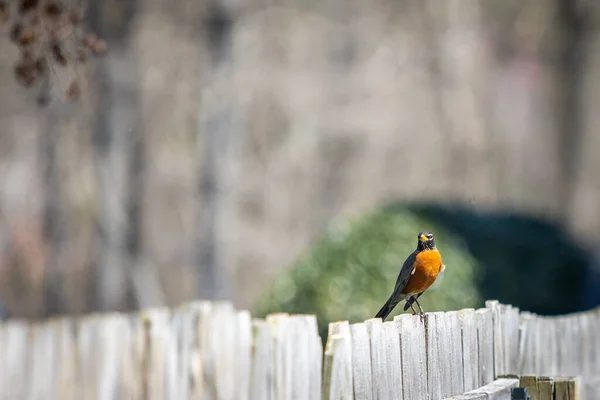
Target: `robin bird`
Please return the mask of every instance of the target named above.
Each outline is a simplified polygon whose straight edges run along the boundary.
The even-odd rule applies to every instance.
[[[423,310],[418,301],[418,299],[435,281],[439,274],[444,270],[445,266],[442,261],[442,256],[436,247],[434,237],[431,232],[420,232],[418,235],[417,249],[407,257],[401,269],[392,294],[375,317],[381,317],[383,322],[399,302],[406,299],[406,303],[404,307],[405,312],[410,306],[413,312],[413,316],[417,313],[412,303],[416,303],[419,307],[421,316],[423,316]]]

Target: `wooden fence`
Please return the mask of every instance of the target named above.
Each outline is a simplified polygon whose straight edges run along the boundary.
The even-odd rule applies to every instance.
[[[425,318],[404,314],[384,323],[378,318],[359,323],[335,322],[330,324],[325,350],[318,334],[316,317],[311,315],[272,314],[265,319],[252,319],[248,312],[235,310],[229,303],[196,302],[173,309],[153,309],[134,314],[104,314],[73,318],[58,318],[39,323],[9,321],[0,324],[0,399],[261,399],[447,399],[511,399],[511,387],[526,386],[533,399],[600,399],[600,310],[555,317],[541,317],[489,300],[483,309],[428,313]]]

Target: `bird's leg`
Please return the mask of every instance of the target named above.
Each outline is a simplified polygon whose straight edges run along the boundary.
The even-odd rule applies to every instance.
[[[409,302],[409,304],[413,312],[413,315],[416,315],[417,313],[417,312],[414,307],[413,304],[415,302],[410,301],[412,298],[408,300]]]
[[[420,304],[417,299],[418,298],[415,298],[415,302],[417,305],[420,311],[420,313],[423,317],[424,316],[424,312]]]

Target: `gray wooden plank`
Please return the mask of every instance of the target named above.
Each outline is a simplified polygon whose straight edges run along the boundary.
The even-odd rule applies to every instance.
[[[542,341],[541,345],[542,363],[538,374],[543,375],[554,376],[559,375],[558,352],[557,334],[556,332],[558,325],[557,318],[551,317],[547,317],[543,319],[540,335]]]
[[[483,308],[478,310],[475,312],[476,318],[478,341],[478,349],[479,371],[478,387],[481,387],[490,383],[494,380],[494,340],[492,312],[490,309]]]
[[[192,400],[203,399],[211,399],[210,394],[214,392],[213,384],[214,380],[209,378],[214,374],[214,369],[212,359],[214,356],[211,351],[210,344],[210,326],[212,318],[212,303],[205,301],[197,301],[193,303],[194,313],[194,345],[190,368],[190,396]]]
[[[444,333],[443,319],[442,321],[443,312],[431,312],[426,314],[426,327],[427,331],[426,335],[427,341],[427,370],[428,392],[428,399],[439,399],[447,396],[443,393],[445,388],[449,385],[449,378],[447,377],[449,366],[447,360],[447,337]]]
[[[467,394],[463,394],[444,399],[442,400],[487,400],[489,396],[485,393],[469,393]]]
[[[287,338],[291,333],[293,323],[290,319],[290,315],[286,313],[275,313],[267,316],[266,319],[271,327],[274,337],[274,352],[275,374],[274,378],[275,394],[275,399],[292,399],[292,370],[288,367],[293,361],[293,355],[290,351]]]
[[[529,355],[531,363],[531,369],[528,373],[538,375],[542,367],[543,357],[541,344],[542,328],[542,320],[539,316],[534,314],[533,318],[530,321],[530,334],[528,338],[529,342],[529,348],[530,350]]]
[[[316,397],[311,393],[316,392],[317,398],[321,389],[314,386],[321,381],[312,382],[315,377],[317,371],[319,375],[321,371],[321,356],[315,357],[316,353],[314,348],[316,343],[315,339],[318,335],[316,320],[314,315],[291,315],[292,331],[287,338],[287,350],[290,355],[290,362],[286,367],[291,371],[290,376],[292,388],[291,395],[293,400],[308,400]],[[316,348],[320,351],[320,345]]]
[[[581,381],[580,394],[581,399],[596,399],[600,398],[600,378],[591,378],[589,377]],[[556,382],[555,385],[556,387]]]
[[[274,341],[269,324],[265,320],[259,319],[254,319],[252,323],[253,325],[253,341],[252,362],[249,393],[250,400],[275,400],[274,375]]]
[[[589,333],[588,337],[589,341],[587,345],[588,349],[600,349],[600,308],[589,312],[589,325],[588,327]],[[600,376],[600,351],[588,351],[585,355],[585,364],[584,377],[587,378]]]
[[[78,355],[79,386],[78,397],[88,399],[96,399],[98,391],[98,371],[100,363],[99,354],[102,350],[98,344],[100,331],[101,318],[97,315],[92,314],[81,318],[78,322],[77,351]]]
[[[390,400],[393,398],[389,380],[387,379],[386,348],[385,338],[383,332],[383,321],[379,318],[373,318],[365,321],[368,332],[371,352],[371,359],[372,393],[373,398],[383,400]]]
[[[402,367],[401,352],[400,337],[397,325],[394,321],[387,321],[383,323],[383,335],[385,346],[385,352],[386,358],[385,362],[387,374],[387,380],[390,398],[395,399],[401,399],[403,391],[403,380]]]
[[[157,399],[168,398],[170,394],[169,379],[169,370],[172,364],[167,360],[170,358],[171,346],[171,333],[169,328],[170,314],[170,310],[166,308],[155,308],[143,311],[143,316],[147,322],[148,346],[147,379],[147,395],[149,399]]]
[[[77,393],[75,384],[77,375],[76,333],[74,328],[76,324],[75,319],[60,318],[57,322],[58,326],[57,351],[58,353],[56,382],[54,398],[63,399],[77,399]],[[4,397],[0,393],[0,399]]]
[[[557,363],[559,367],[557,374],[562,375],[573,375],[577,370],[575,353],[577,352],[576,333],[577,328],[573,322],[573,318],[566,316],[562,316],[557,318],[556,340],[560,345],[557,350]]]
[[[353,379],[354,397],[361,399],[373,399],[373,388],[371,374],[371,355],[368,331],[365,323],[355,323],[350,325],[352,349],[352,363]]]
[[[290,371],[288,375],[291,386],[291,399],[308,399],[310,387],[310,364],[312,354],[310,350],[310,337],[306,329],[303,315],[292,315],[290,318],[290,330],[286,338],[286,351],[289,355],[290,364],[286,365],[286,369]]]
[[[505,306],[503,310],[504,314],[503,318],[504,322],[505,348],[505,374],[513,373],[512,374],[518,373],[518,356],[519,334],[519,310],[517,307],[509,306]]]
[[[597,351],[590,351],[590,349],[595,349],[598,341],[599,332],[598,328],[600,328],[596,322],[597,309],[580,313],[578,312],[582,331],[581,340],[582,353],[581,356],[581,372],[576,375],[580,375],[584,378],[584,382],[588,378],[597,378],[596,367],[596,363],[599,356]]]
[[[339,399],[353,399],[352,368],[351,342],[349,325],[348,321],[337,321],[329,324],[328,336],[325,348],[323,371],[322,399],[338,400]]]
[[[212,313],[211,333],[212,338],[211,343],[213,347],[215,375],[215,386],[217,390],[217,398],[225,400],[232,400],[236,398],[237,378],[235,373],[238,360],[237,350],[238,320],[236,311],[231,303],[227,302],[213,302]]]
[[[458,311],[458,317],[461,329],[463,382],[464,391],[467,392],[478,387],[479,380],[478,375],[478,355],[477,328],[475,318],[475,310],[471,308]]]
[[[235,368],[236,376],[232,378],[236,380],[234,398],[241,400],[249,400],[249,394],[250,380],[252,360],[252,322],[250,313],[247,311],[238,311],[231,317],[236,328],[235,337],[235,342],[231,345],[235,346],[235,355],[236,359]],[[183,376],[188,376],[187,373]]]
[[[202,399],[212,399],[217,390],[215,384],[215,369],[214,360],[216,356],[212,344],[212,335],[213,315],[212,311],[213,305],[211,302],[197,304],[198,315],[197,326],[197,343],[198,353],[200,357],[195,369],[194,378],[194,395]]]
[[[30,338],[29,345],[31,349],[30,374],[29,378],[30,382],[29,399],[39,399],[49,397],[54,391],[54,385],[56,381],[57,365],[60,361],[57,357],[56,353],[57,345],[57,332],[54,320],[50,320],[30,325]]]
[[[587,327],[587,321],[581,318],[578,313],[569,315],[569,319],[573,325],[572,335],[572,340],[574,340],[574,346],[573,353],[569,354],[569,358],[571,358],[571,366],[572,370],[568,371],[561,371],[561,375],[583,375],[583,361],[585,354],[588,350],[586,347],[585,333],[584,332]]]
[[[445,398],[444,400],[511,400],[511,389],[518,386],[520,380],[512,378],[499,378],[481,387],[457,396]]]
[[[238,326],[237,313],[229,302],[212,302],[205,305],[199,305],[198,316],[198,351],[201,356],[202,365],[196,367],[196,371],[201,371],[201,382],[197,382],[201,387],[194,391],[201,394],[203,398],[211,399],[216,397],[223,400],[235,398],[236,392],[237,351],[237,333]]]
[[[190,380],[188,375],[190,371],[191,358],[194,354],[193,347],[193,325],[194,311],[191,305],[186,304],[176,308],[173,311],[171,321],[171,328],[173,332],[171,347],[172,352],[175,353],[172,360],[173,364],[168,377],[168,391],[170,398],[190,398]]]
[[[306,315],[304,318],[305,330],[309,346],[310,359],[309,370],[309,384],[308,399],[318,399],[321,393],[322,375],[323,350],[321,338],[318,331],[318,325],[316,315]]]
[[[400,336],[402,373],[403,391],[404,399],[424,399],[428,398],[427,389],[427,361],[424,320],[418,315],[401,314],[395,317],[394,321],[397,325]]]
[[[115,363],[116,367],[114,372],[117,378],[117,390],[113,393],[108,389],[106,398],[114,398],[115,395],[120,398],[139,398],[142,394],[144,378],[140,366],[144,359],[138,356],[139,346],[145,346],[144,337],[140,338],[139,323],[135,325],[132,322],[132,315],[120,314],[114,328],[114,339]],[[135,320],[139,321],[136,315]]]
[[[28,380],[30,352],[31,350],[28,340],[30,325],[23,321],[9,321],[4,324],[4,352],[0,353],[0,357],[3,361],[3,382],[10,382],[10,384],[0,384],[0,393],[2,393],[2,398],[13,399],[18,399],[27,398],[27,392],[29,387]]]
[[[518,386],[520,380],[516,379],[511,379],[501,378],[497,379],[490,384],[486,386],[483,390],[488,396],[489,400],[511,400],[511,389]]]
[[[449,311],[444,314],[446,321],[447,332],[449,333],[449,337],[448,341],[449,345],[448,350],[450,372],[449,376],[450,380],[448,395],[454,395],[459,394],[464,392],[464,378],[462,365],[463,355],[461,329],[457,311]]]
[[[528,348],[528,319],[532,317],[526,312],[522,312],[519,316],[519,342],[517,362],[517,370],[515,373],[519,375],[525,374],[528,367],[528,360],[527,356]]]
[[[460,394],[464,392],[462,368],[462,349],[460,327],[457,312],[436,312],[427,314],[427,336],[428,384],[428,393],[430,399],[437,399]]]
[[[519,358],[519,374],[524,375],[534,375],[538,373],[539,369],[541,356],[540,353],[540,319],[535,315],[531,313],[521,313],[520,324],[520,333],[522,340]]]
[[[505,364],[505,356],[504,352],[505,348],[502,316],[501,305],[497,300],[489,300],[485,302],[486,308],[490,309],[492,314],[493,324],[494,368],[494,376],[501,375],[506,373]]]

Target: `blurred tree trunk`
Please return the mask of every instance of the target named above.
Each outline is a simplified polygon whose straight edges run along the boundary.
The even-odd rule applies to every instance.
[[[559,30],[561,37],[558,44],[560,57],[559,85],[562,89],[562,97],[557,105],[562,117],[559,129],[560,164],[562,173],[561,186],[558,190],[564,215],[567,219],[570,211],[576,184],[576,175],[578,166],[577,157],[581,152],[583,133],[583,100],[582,84],[584,84],[587,59],[587,52],[590,48],[587,44],[589,17],[578,3],[571,0],[557,0]]]
[[[139,255],[139,198],[136,192],[132,198],[131,193],[141,189],[142,171],[142,142],[139,138],[138,103],[138,67],[135,52],[132,45],[132,22],[138,6],[137,0],[95,0],[90,3],[89,16],[92,30],[108,41],[109,53],[97,61],[97,99],[95,120],[93,128],[93,142],[98,183],[99,199],[97,277],[95,298],[101,310],[118,310],[132,307],[131,288],[130,284],[132,259]]]
[[[231,138],[235,135],[232,84],[230,78],[233,66],[231,36],[232,23],[220,0],[216,0],[213,5],[204,22],[204,31],[210,58],[210,71],[203,72],[206,81],[201,82],[201,97],[198,130],[198,146],[201,171],[199,173],[199,207],[197,249],[198,281],[199,296],[206,299],[225,299],[228,295],[228,291],[223,263],[219,255],[223,252],[220,248],[224,195],[225,187],[224,183],[227,151]]]
[[[60,136],[61,128],[56,110],[51,107],[42,110],[42,120],[40,136],[40,156],[43,178],[42,182],[44,194],[43,221],[42,229],[44,242],[48,249],[48,256],[44,267],[45,285],[44,303],[42,312],[46,315],[51,315],[64,311],[62,284],[60,277],[61,259],[63,254],[66,235],[65,211],[63,206],[64,200],[61,193],[61,180],[62,170],[60,166]]]

